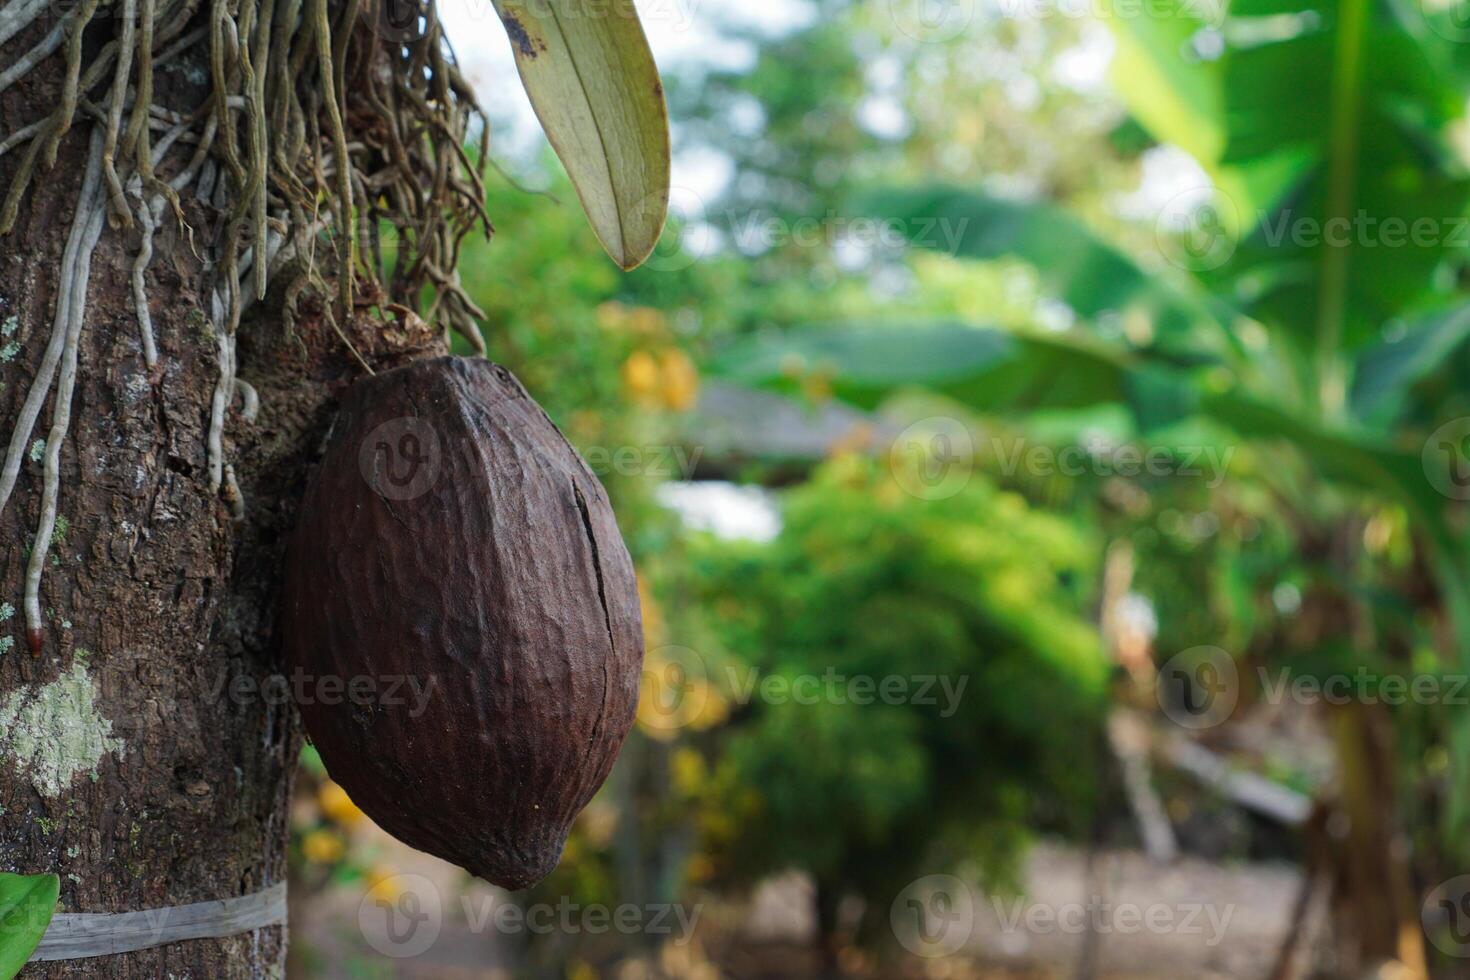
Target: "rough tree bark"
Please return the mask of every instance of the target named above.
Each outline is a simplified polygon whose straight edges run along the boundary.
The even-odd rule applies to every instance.
[[[333,393],[362,370],[335,332],[306,316],[289,335],[277,315],[278,294],[253,307],[239,331],[239,374],[260,392],[260,417],[249,425],[236,402],[227,419],[225,446],[246,499],[243,520],[209,486],[205,454],[211,396],[220,371],[205,302],[205,264],[176,221],[166,214],[149,274],[150,304],[160,357],[156,370],[146,368],[128,283],[138,234],[105,227],[93,259],[70,430],[60,450],[62,537],[54,542],[40,593],[46,623],[40,656],[30,654],[20,611],[25,568],[40,506],[41,463],[29,457],[0,519],[0,793],[0,870],[61,875],[61,912],[135,911],[248,894],[285,879],[288,797],[301,735],[294,708],[232,682],[244,676],[258,682],[279,672],[278,599],[286,535],[314,452],[330,417]],[[80,121],[64,142],[59,162],[29,193],[14,232],[0,243],[0,391],[0,435],[7,441],[52,330],[59,266],[85,163],[90,125]],[[193,941],[130,954],[27,967],[25,977],[210,978],[280,976],[284,967],[285,930],[276,927],[226,939]],[[439,341],[415,318],[411,327],[347,326],[359,351],[380,365],[442,352]],[[57,98],[59,73],[53,65],[0,96],[0,139],[19,120],[34,119]],[[199,235],[210,219],[186,191],[185,212]],[[169,73],[155,87],[191,86],[187,72]],[[34,435],[45,439],[52,409],[49,397]],[[0,186],[13,175],[14,154],[0,159]],[[174,102],[197,104],[198,84]],[[44,17],[26,33],[38,37],[50,27]]]

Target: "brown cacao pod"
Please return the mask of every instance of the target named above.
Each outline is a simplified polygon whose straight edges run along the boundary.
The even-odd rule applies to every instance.
[[[510,889],[531,885],[554,869],[573,820],[605,780],[634,720],[644,646],[635,574],[605,493],[595,476],[508,370],[485,360],[444,357],[359,380],[345,394],[322,462],[304,497],[288,560],[284,620],[287,657],[305,724],[331,775],[375,822],[401,840]]]

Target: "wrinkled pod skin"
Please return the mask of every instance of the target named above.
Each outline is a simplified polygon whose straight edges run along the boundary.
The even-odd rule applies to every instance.
[[[635,719],[644,639],[634,571],[602,485],[509,370],[485,360],[444,356],[359,380],[346,391],[321,464],[305,496],[291,544],[285,590],[285,649],[306,726],[331,775],[375,822],[399,839],[506,888],[524,889],[554,869],[574,818],[604,782]]]

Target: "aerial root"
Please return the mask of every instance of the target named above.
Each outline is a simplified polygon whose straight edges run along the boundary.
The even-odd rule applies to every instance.
[[[156,220],[151,203],[144,199],[138,207],[138,218],[142,231],[140,247],[132,268],[131,280],[136,316],[138,320],[145,363],[150,370],[157,365],[158,356],[146,288],[145,274],[153,253],[153,235]]]
[[[358,274],[388,299],[387,308],[407,308],[484,350],[477,320],[483,316],[454,273],[461,241],[478,223],[491,232],[482,204],[486,130],[482,125],[478,157],[464,147],[479,110],[444,40],[430,0],[425,35],[402,42],[386,41],[360,22],[361,0],[330,7],[327,0],[108,0],[113,16],[98,16],[102,0],[80,0],[22,52],[0,51],[0,93],[10,88],[49,57],[62,57],[60,98],[42,115],[0,135],[0,155],[17,154],[0,195],[0,236],[12,231],[30,184],[52,168],[79,115],[92,124],[82,184],[58,274],[51,335],[9,435],[0,475],[0,510],[12,495],[46,401],[54,396],[42,475],[41,516],[26,572],[25,619],[34,649],[41,643],[39,585],[54,532],[60,487],[59,458],[69,424],[92,253],[107,224],[139,232],[128,276],[144,363],[151,374],[162,358],[149,303],[148,275],[166,206],[211,278],[203,283],[219,361],[206,440],[209,486],[239,519],[245,508],[234,466],[224,457],[229,409],[238,401],[244,422],[258,418],[259,394],[236,374],[236,337],[245,309],[266,296],[271,277],[291,266],[281,305],[288,335],[293,333],[307,289],[321,298],[321,319],[366,372],[373,368],[349,338]],[[198,108],[154,105],[153,73],[175,61],[193,59],[190,70],[204,69],[208,92]],[[0,45],[5,45],[47,14],[49,0],[0,0]],[[179,195],[193,182],[203,225],[198,242]],[[156,172],[171,149],[175,157],[169,177]]]
[[[241,413],[243,419],[247,422],[252,424],[257,420],[259,409],[259,396],[252,384],[237,376],[234,380],[235,388],[241,399],[242,404]]]
[[[92,253],[100,236],[107,209],[99,186],[104,136],[94,128],[89,156],[68,247],[71,260],[68,265],[64,257],[52,338],[61,337],[61,367],[53,404],[52,421],[44,452],[43,486],[40,516],[27,568],[24,603],[28,637],[33,655],[39,655],[43,628],[39,595],[40,583],[55,527],[59,493],[59,453],[69,427],[73,389],[75,385],[80,336],[84,322]]]

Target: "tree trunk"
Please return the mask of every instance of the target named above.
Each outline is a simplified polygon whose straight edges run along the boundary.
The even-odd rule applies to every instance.
[[[251,894],[285,879],[288,801],[301,735],[295,710],[265,678],[281,673],[278,607],[285,542],[313,455],[330,418],[333,393],[361,371],[333,331],[305,315],[289,336],[276,315],[278,296],[255,305],[238,332],[238,374],[259,390],[260,415],[253,425],[243,419],[238,400],[226,418],[224,449],[244,494],[243,518],[209,485],[206,442],[220,357],[206,308],[217,212],[195,203],[191,189],[183,195],[193,241],[166,209],[147,280],[159,365],[146,368],[129,282],[138,234],[105,227],[92,259],[69,430],[60,448],[59,522],[40,588],[44,625],[39,656],[30,653],[21,611],[26,567],[41,508],[42,464],[27,453],[15,491],[0,516],[0,650],[0,723],[0,870],[61,875],[60,911],[90,913],[138,911]],[[91,122],[79,118],[54,169],[37,179],[12,234],[0,242],[0,326],[14,316],[11,357],[0,352],[0,430],[7,441],[52,334],[61,259],[87,158]],[[280,976],[284,968],[285,929],[273,927],[223,939],[190,941],[139,952],[28,966],[25,977],[208,978]],[[386,331],[358,321],[346,328],[369,362],[440,352],[426,328]],[[5,92],[0,120],[35,120],[57,93],[57,64]],[[198,88],[155,94],[159,103],[194,105]],[[51,426],[53,389],[32,435],[44,441]],[[0,189],[8,185],[16,161],[0,157]],[[184,85],[182,73],[161,75],[159,86]]]
[[[840,960],[841,945],[839,916],[842,893],[841,887],[833,882],[824,882],[819,879],[814,883],[813,899],[816,923],[816,948],[822,978],[836,978],[842,975]]]

